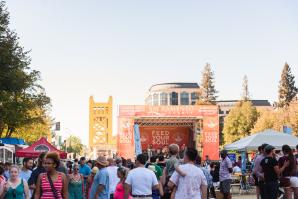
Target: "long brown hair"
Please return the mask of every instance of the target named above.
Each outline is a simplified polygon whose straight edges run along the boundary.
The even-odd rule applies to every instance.
[[[282,150],[284,154],[284,155],[288,155],[289,165],[289,167],[288,165],[290,171],[293,171],[293,169],[296,169],[296,162],[295,158],[293,154],[293,152],[289,145],[284,145],[282,146]]]

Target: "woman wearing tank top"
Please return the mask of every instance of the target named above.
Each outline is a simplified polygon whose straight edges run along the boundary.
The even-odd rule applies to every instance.
[[[83,198],[84,186],[83,187],[84,182],[84,178],[79,172],[79,166],[78,164],[74,164],[73,169],[73,174],[69,174],[68,177],[69,185],[68,183],[69,195],[69,199],[81,199]]]
[[[64,199],[68,198],[68,188],[67,179],[64,173],[58,172],[57,169],[60,164],[60,159],[58,154],[56,153],[49,153],[46,155],[45,164],[45,168],[47,172],[45,173],[40,174],[38,178],[36,188],[36,192],[34,198],[37,199],[60,199],[64,198]]]
[[[0,198],[9,199],[29,199],[29,190],[27,182],[20,178],[19,177],[19,170],[18,166],[14,165],[10,168],[9,172],[10,176],[8,180],[5,184],[3,193],[2,193]]]

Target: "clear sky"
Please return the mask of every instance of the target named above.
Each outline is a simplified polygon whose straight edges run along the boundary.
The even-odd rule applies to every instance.
[[[114,97],[114,106],[121,104],[144,104],[144,97],[146,92],[152,84],[166,82],[200,82],[202,68],[208,61],[215,73],[216,87],[219,92],[219,99],[238,99],[240,95],[243,76],[248,75],[250,93],[253,99],[267,99],[273,102],[277,97],[278,83],[283,65],[287,60],[298,83],[298,1],[286,0],[261,0],[242,1],[236,0],[216,1],[146,0],[120,0],[116,1],[82,0],[8,0],[7,4],[10,14],[11,28],[16,30],[25,49],[31,51],[32,62],[31,67],[41,71],[42,79],[41,83],[52,100],[52,116],[60,121],[63,132],[79,135],[86,144],[88,139],[88,104],[89,96],[93,94],[97,101],[107,101],[110,94]]]

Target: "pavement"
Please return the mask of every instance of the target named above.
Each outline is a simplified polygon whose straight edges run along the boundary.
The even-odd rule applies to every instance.
[[[237,194],[233,194],[232,197],[232,199],[256,199],[256,195],[254,194],[243,194],[241,195]]]

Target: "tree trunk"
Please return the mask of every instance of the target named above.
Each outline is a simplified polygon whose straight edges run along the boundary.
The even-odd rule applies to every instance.
[[[16,128],[12,127],[9,129],[8,135],[9,139],[11,137],[15,129]]]
[[[1,138],[4,130],[4,126],[5,126],[3,121],[1,119],[0,121],[0,138]]]

